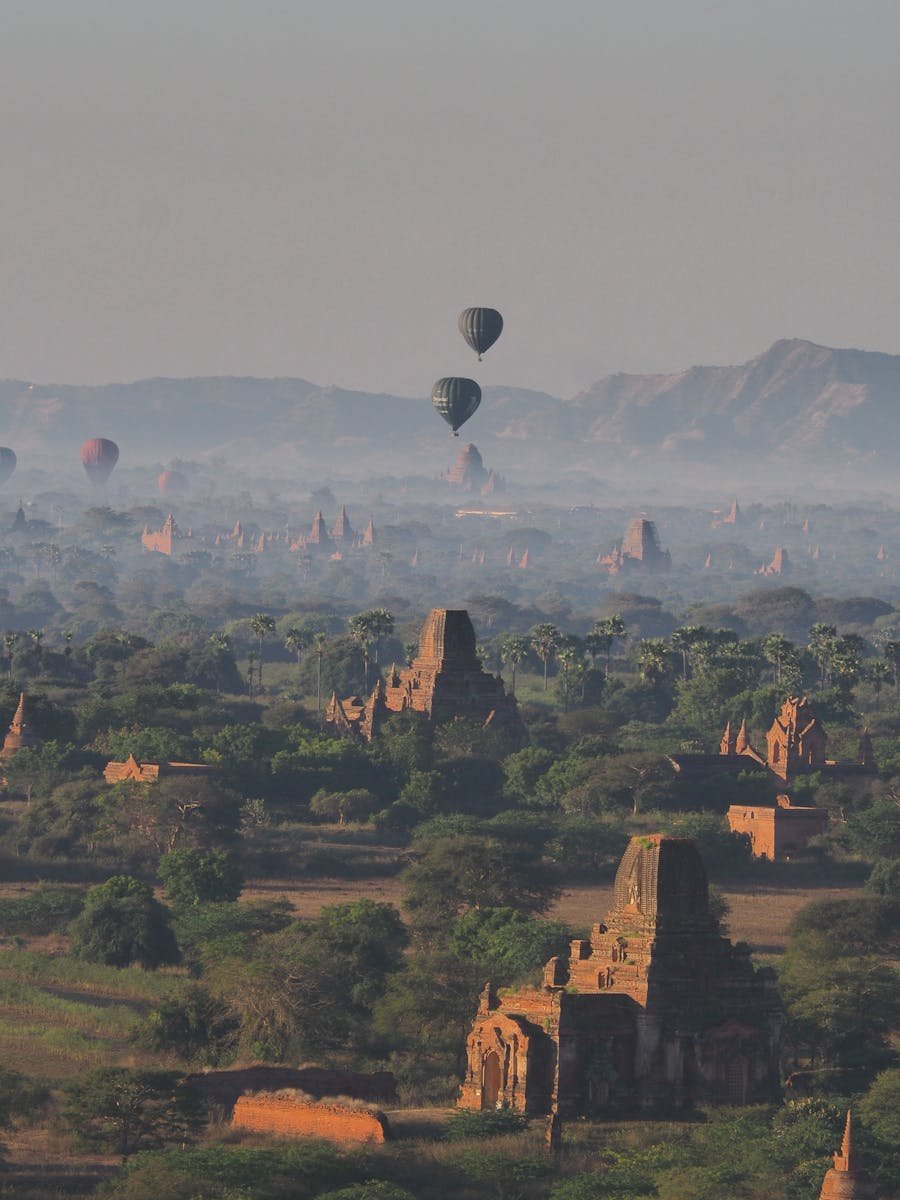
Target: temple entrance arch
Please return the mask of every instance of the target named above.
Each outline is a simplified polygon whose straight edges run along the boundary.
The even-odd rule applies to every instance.
[[[500,1058],[497,1052],[491,1050],[483,1059],[482,1109],[496,1109],[500,1098],[502,1083],[502,1072]]]

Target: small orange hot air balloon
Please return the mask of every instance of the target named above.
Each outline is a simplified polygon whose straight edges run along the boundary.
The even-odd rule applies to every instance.
[[[103,486],[107,481],[118,460],[119,454],[119,447],[110,440],[103,438],[94,438],[87,441],[81,446],[81,462],[92,484],[97,487]]]
[[[157,478],[157,484],[160,495],[184,495],[191,489],[187,476],[179,470],[167,470],[161,472]]]

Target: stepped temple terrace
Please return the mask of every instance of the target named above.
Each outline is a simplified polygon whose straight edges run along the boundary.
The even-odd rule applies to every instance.
[[[509,1107],[527,1114],[594,1115],[617,1111],[686,1109],[698,1104],[742,1105],[776,1100],[780,1093],[778,1063],[782,1008],[771,969],[754,969],[748,950],[724,937],[709,909],[706,872],[696,846],[689,840],[659,834],[632,838],[616,874],[613,911],[593,928],[589,939],[572,941],[568,955],[547,962],[541,986],[498,992],[486,983],[467,1043],[467,1067],[458,1105],[469,1110]]]
[[[514,698],[507,695],[502,678],[485,671],[477,654],[475,633],[467,610],[432,609],[420,632],[418,653],[409,667],[401,670],[390,667],[385,684],[379,679],[368,698],[353,696],[341,700],[333,694],[326,711],[326,719],[337,731],[371,741],[382,722],[393,714],[409,710],[423,713],[436,723],[459,718],[474,720],[487,727],[508,730],[516,741],[524,740],[524,730]]]

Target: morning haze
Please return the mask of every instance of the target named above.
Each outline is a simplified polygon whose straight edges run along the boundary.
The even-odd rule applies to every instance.
[[[4,160],[0,377],[76,383],[206,374],[292,376],[373,392],[426,396],[436,376],[466,370],[453,319],[465,304],[492,303],[506,314],[507,332],[485,364],[481,382],[572,395],[611,370],[674,370],[699,362],[745,362],[782,336],[897,353],[899,251],[895,231],[899,170],[895,148],[897,7],[891,3],[597,4],[366,2],[122,4],[83,2],[6,5],[0,61],[0,107]]]

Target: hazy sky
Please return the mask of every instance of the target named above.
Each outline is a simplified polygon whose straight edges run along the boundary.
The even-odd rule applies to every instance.
[[[568,395],[612,369],[678,369],[698,362],[742,362],[784,335],[900,353],[900,3],[890,0],[202,0],[3,0],[0,45],[0,376],[74,383],[202,374],[299,375],[324,384],[425,396],[438,375],[459,374]],[[455,330],[458,310],[472,303],[499,307],[507,318],[505,335],[480,368]]]

